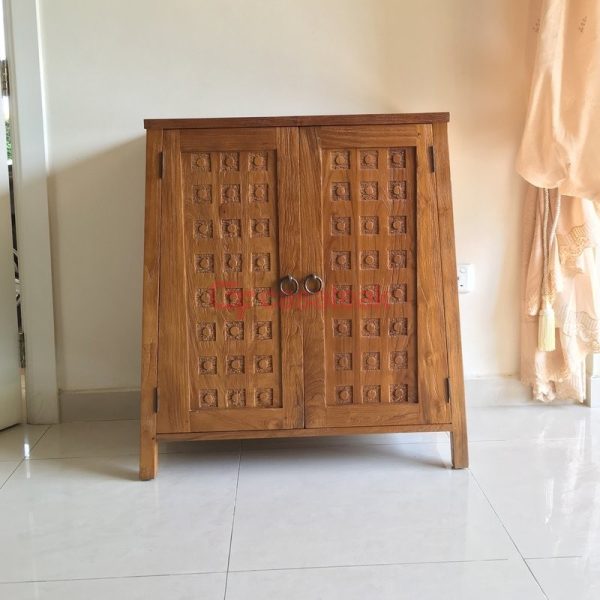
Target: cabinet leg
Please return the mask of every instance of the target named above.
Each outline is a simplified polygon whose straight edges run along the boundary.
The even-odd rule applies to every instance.
[[[140,465],[139,474],[140,480],[145,481],[153,479],[156,477],[158,465],[158,443],[156,439],[156,427],[155,422],[144,424],[143,421],[141,427],[140,450]]]
[[[464,427],[457,427],[454,431],[450,432],[451,444],[452,465],[454,469],[461,469],[468,468],[469,463],[468,452],[468,445],[466,428]]]

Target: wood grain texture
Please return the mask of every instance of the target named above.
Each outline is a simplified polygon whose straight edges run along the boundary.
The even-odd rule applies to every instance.
[[[158,440],[167,442],[182,441],[221,440],[236,439],[262,439],[295,438],[328,436],[397,433],[424,432],[436,432],[451,431],[451,426],[447,424],[413,424],[401,425],[376,426],[327,427],[315,428],[303,428],[287,430],[254,430],[197,432],[168,434],[158,434]]]
[[[144,119],[144,128],[149,129],[153,128],[162,129],[196,129],[229,127],[233,128],[256,127],[311,127],[332,125],[336,126],[353,125],[379,125],[412,124],[443,122],[449,121],[449,113],[445,112],[426,113],[368,114],[344,115],[283,116],[277,117],[240,117],[185,119]]]
[[[169,131],[163,135],[164,166],[161,197],[161,241],[159,319],[159,344],[158,385],[161,401],[158,417],[158,431],[162,433],[170,432],[189,431],[189,417],[186,406],[189,395],[189,382],[187,364],[189,354],[186,334],[187,330],[186,279],[187,266],[185,259],[184,216],[183,212],[181,170],[178,131]]]
[[[142,326],[142,357],[140,433],[140,480],[152,480],[156,475],[158,463],[158,447],[156,437],[156,414],[154,410],[154,390],[157,386],[158,315],[160,260],[160,188],[159,169],[160,153],[162,149],[162,131],[155,130],[147,132],[146,149],[145,212],[144,235],[143,299]]]
[[[445,328],[443,287],[438,220],[434,178],[428,149],[433,143],[431,125],[421,125],[421,142],[417,147],[417,178],[418,182],[417,199],[417,328],[419,396],[423,410],[423,416],[425,423],[448,422],[448,412],[446,382],[448,376],[447,347]]]
[[[433,132],[436,168],[436,186],[439,222],[439,235],[441,250],[445,319],[446,317],[446,335],[448,342],[448,359],[451,400],[451,413],[453,428],[451,435],[452,459],[454,468],[467,468],[469,463],[463,367],[462,360],[460,321],[456,275],[457,271],[456,263],[454,230],[447,128],[446,124],[433,124]]]
[[[301,267],[303,241],[301,231],[301,206],[299,176],[299,128],[286,128],[282,127],[277,129],[277,150],[278,154],[277,175],[279,205],[279,233],[280,275],[298,274]],[[301,294],[290,296],[280,296],[281,341],[282,383],[285,413],[284,428],[300,428],[304,426],[303,336]]]
[[[320,200],[321,190],[321,178],[320,151],[318,139],[318,130],[314,128],[302,128],[300,132],[300,197],[302,205],[301,224],[302,238],[306,241],[302,246],[302,277],[312,273],[323,275],[323,239],[321,234],[323,226],[323,214]],[[313,295],[303,293],[302,300],[304,394],[305,426],[309,428],[321,427],[325,426],[325,391],[326,381],[324,357],[325,353],[324,304],[325,290]]]

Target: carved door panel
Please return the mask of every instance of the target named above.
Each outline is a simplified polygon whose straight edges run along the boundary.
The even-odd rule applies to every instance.
[[[305,396],[305,427],[374,426],[448,422],[447,387],[447,362],[436,194],[429,151],[432,144],[432,127],[423,125],[302,128],[300,135],[302,222],[303,239],[315,242],[303,244],[303,271],[320,275],[325,283],[320,293],[314,279],[309,279],[308,289],[316,293],[304,296]]]
[[[165,131],[161,219],[161,274],[159,312],[158,386],[161,400],[158,418],[158,432],[213,431],[302,427],[302,353],[298,308],[278,295],[280,278],[299,269],[300,244],[283,244],[284,235],[299,240],[298,165],[298,130],[294,128],[264,128],[258,129]]]

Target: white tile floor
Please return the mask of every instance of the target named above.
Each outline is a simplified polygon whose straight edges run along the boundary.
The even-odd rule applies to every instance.
[[[137,423],[127,421],[17,427],[0,433],[0,599],[223,600],[286,599],[293,600],[483,599],[488,600],[584,600],[600,598],[600,411],[578,406],[479,407],[469,411],[471,470],[454,472],[449,467],[449,442],[446,434],[180,444],[162,447],[158,480],[137,482]]]

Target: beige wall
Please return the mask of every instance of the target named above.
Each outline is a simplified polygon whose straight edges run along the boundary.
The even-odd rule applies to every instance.
[[[525,49],[527,34],[528,2],[517,0],[168,0],[39,0],[47,132],[59,385],[64,390],[138,387],[142,258],[144,150],[142,118],[449,110],[451,114],[451,147],[459,260],[477,265],[477,291],[461,298],[465,365],[467,376],[515,373],[518,365],[518,268],[521,185],[512,168],[526,101]]]

